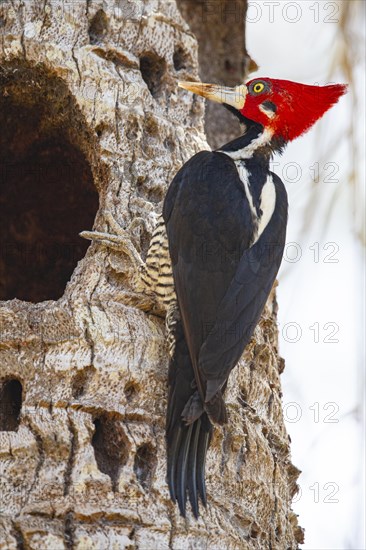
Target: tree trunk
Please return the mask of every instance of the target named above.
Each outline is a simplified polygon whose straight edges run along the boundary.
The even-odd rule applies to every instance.
[[[215,83],[228,86],[235,86],[242,82],[247,74],[257,68],[256,64],[247,53],[245,42],[245,23],[247,8],[247,0],[177,0],[177,4],[183,16],[198,40],[199,77],[202,82]],[[223,109],[221,105],[213,102],[206,102],[205,132],[209,144],[214,150],[238,136],[241,131],[238,119],[227,110]]]
[[[177,88],[177,80],[198,79],[197,42],[173,0],[56,2],[16,1],[0,3],[1,63],[0,72],[1,284],[0,328],[1,377],[0,450],[0,549],[207,548],[296,548],[303,535],[291,506],[299,471],[291,464],[289,442],[282,415],[280,377],[284,362],[278,357],[275,295],[273,291],[254,337],[229,382],[227,397],[230,424],[223,429],[216,428],[207,463],[208,507],[197,522],[190,516],[184,521],[169,498],[165,477],[165,447],[164,432],[168,357],[163,316],[150,297],[137,296],[131,284],[132,270],[126,258],[96,243],[89,246],[77,233],[90,228],[112,232],[108,212],[124,227],[141,218],[129,228],[133,244],[145,256],[155,219],[167,188],[178,168],[197,151],[206,148],[203,101]],[[214,19],[221,37],[225,19]],[[236,36],[241,36],[242,18],[235,23]]]

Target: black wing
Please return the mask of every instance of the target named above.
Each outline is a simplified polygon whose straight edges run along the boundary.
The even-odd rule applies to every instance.
[[[244,188],[233,161],[223,153],[201,152],[186,163],[172,182],[165,200],[163,213],[166,224],[175,285],[190,363],[187,368],[187,352],[184,366],[178,355],[173,358],[170,368],[170,393],[167,422],[168,460],[168,475],[173,499],[178,498],[181,512],[185,514],[185,494],[187,486],[195,515],[197,512],[196,493],[192,489],[204,475],[204,455],[196,458],[195,463],[200,461],[201,466],[192,473],[189,466],[196,451],[191,449],[201,444],[197,417],[183,406],[197,393],[206,406],[200,420],[205,427],[206,439],[209,443],[212,428],[206,413],[215,421],[222,422],[226,420],[221,394],[224,389],[228,375],[239,359],[255,328],[279,268],[284,247],[287,210],[286,192],[281,181],[273,175],[277,196],[275,212],[257,243],[250,248],[253,231],[252,219]],[[183,409],[185,422],[192,423],[191,429],[182,422]],[[193,384],[188,381],[194,376],[197,391]],[[172,399],[181,404],[177,407],[171,404]],[[187,383],[181,383],[183,372]]]
[[[286,191],[280,179],[276,175],[271,174],[276,190],[276,207],[271,219],[258,241],[251,247],[243,252],[234,275],[223,298],[218,305],[216,321],[211,332],[201,346],[198,362],[198,368],[201,375],[207,380],[205,401],[210,401],[225,381],[238,361],[245,347],[250,340],[257,324],[274,282],[281,263],[286,236],[287,214],[287,196]]]
[[[202,399],[205,394],[204,382],[198,369],[198,360],[202,346],[217,321],[218,306],[223,299],[234,277],[243,252],[248,248],[253,232],[253,225],[243,186],[234,163],[228,156],[222,153],[204,151],[196,155],[184,165],[173,181],[166,197],[163,213],[166,225],[176,291],[186,338],[196,376],[198,386]]]

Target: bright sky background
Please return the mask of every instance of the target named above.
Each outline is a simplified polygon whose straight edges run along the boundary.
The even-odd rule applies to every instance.
[[[349,27],[350,33],[346,43],[340,29],[341,10],[338,2],[303,0],[295,2],[262,0],[249,2],[246,42],[250,54],[261,68],[249,77],[264,76],[294,80],[310,84],[350,81],[341,68],[334,66],[345,50],[350,53],[355,95],[349,93],[306,135],[289,146],[282,158],[276,157],[273,169],[284,181],[289,194],[290,212],[286,252],[279,276],[280,283],[278,292],[279,312],[280,351],[287,364],[282,378],[284,410],[288,431],[292,439],[292,458],[295,465],[303,472],[299,479],[301,490],[294,505],[300,524],[306,528],[304,550],[362,550],[366,548],[364,519],[365,515],[364,442],[364,387],[365,296],[364,281],[365,252],[356,234],[360,231],[365,205],[364,166],[365,137],[364,124],[365,71],[363,53],[365,49],[365,4],[356,0],[350,0],[354,14]],[[360,155],[353,159],[354,148],[348,135],[353,115]],[[350,185],[350,174],[355,168],[358,184]]]

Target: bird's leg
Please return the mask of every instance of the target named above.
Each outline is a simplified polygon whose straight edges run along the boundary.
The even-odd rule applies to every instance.
[[[131,231],[137,224],[144,223],[143,218],[137,218],[131,222],[128,231],[122,228],[109,211],[105,211],[105,219],[108,223],[112,233],[107,232],[91,231],[84,231],[80,233],[81,237],[97,242],[111,249],[126,255],[130,260],[132,275],[132,283],[136,292],[145,292],[148,290],[141,275],[146,271],[146,266],[131,240]],[[113,262],[113,266],[117,271],[122,272],[127,271],[127,269],[123,269],[120,265]]]

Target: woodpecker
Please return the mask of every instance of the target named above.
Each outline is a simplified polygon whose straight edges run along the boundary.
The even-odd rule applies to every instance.
[[[235,114],[245,126],[244,134],[212,152],[202,151],[191,158],[180,170],[171,183],[164,202],[163,211],[176,295],[180,317],[174,324],[175,346],[169,369],[169,390],[166,431],[167,443],[168,481],[172,501],[177,501],[182,515],[186,514],[187,493],[194,516],[198,517],[198,498],[206,507],[205,460],[214,425],[227,423],[224,394],[230,372],[234,368],[253,334],[279,269],[285,244],[288,206],[286,190],[280,178],[270,171],[269,163],[273,153],[282,151],[287,143],[306,132],[346,91],[345,85],[311,86],[279,79],[257,78],[234,88],[202,83],[180,82],[180,87],[222,104]]]
[[[229,374],[239,360],[255,329],[280,267],[286,236],[288,202],[285,188],[280,178],[270,170],[269,163],[274,153],[281,153],[287,143],[306,132],[346,91],[346,85],[314,86],[270,78],[257,78],[234,88],[195,82],[179,82],[180,87],[222,104],[239,118],[245,128],[244,134],[214,151],[201,151],[186,162],[173,179],[165,197],[162,214],[153,233],[145,264],[131,243],[128,232],[121,229],[110,214],[107,219],[115,234],[84,231],[82,237],[97,240],[128,255],[135,266],[135,285],[137,290],[152,294],[165,311],[170,360],[168,378],[168,401],[166,419],[167,478],[171,499],[178,504],[181,515],[185,517],[188,497],[195,517],[199,516],[199,498],[206,507],[205,466],[206,454],[212,437],[214,424],[222,425],[228,422],[224,396]]]

